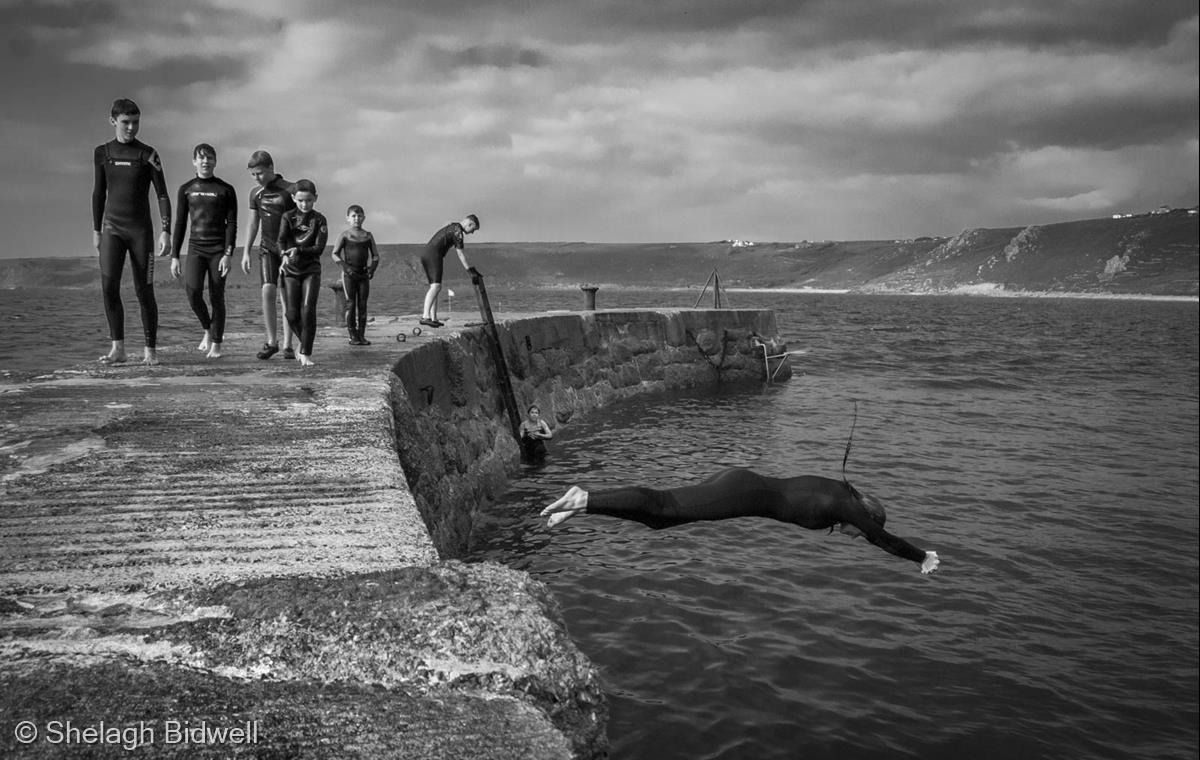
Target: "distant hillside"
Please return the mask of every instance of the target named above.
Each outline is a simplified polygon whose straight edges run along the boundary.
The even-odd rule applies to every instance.
[[[660,244],[468,243],[469,258],[496,286],[539,285],[701,286],[715,268],[726,287],[839,289],[863,292],[943,293],[1031,292],[1195,296],[1200,292],[1200,224],[1196,215],[1183,210],[1116,219],[1097,219],[1018,228],[966,230],[955,237],[888,241],[756,242],[752,245],[730,242]],[[99,280],[94,258],[0,260],[0,288],[44,286],[91,287]],[[381,245],[383,263],[379,276],[417,286],[425,279],[414,259],[422,247],[414,244]],[[452,253],[446,263],[447,283],[465,283],[465,276]],[[231,287],[255,287],[258,278],[235,272]],[[169,268],[163,259],[157,261],[156,281],[170,280]]]

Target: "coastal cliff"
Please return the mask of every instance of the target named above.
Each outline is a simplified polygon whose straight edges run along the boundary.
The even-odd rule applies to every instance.
[[[585,282],[608,286],[700,288],[710,271],[718,270],[726,288],[800,288],[865,292],[1002,294],[1009,293],[1175,296],[1196,296],[1200,290],[1200,224],[1193,210],[1178,209],[1166,212],[1008,228],[970,228],[951,236],[923,236],[912,239],[853,241],[729,241],[637,244],[549,243],[545,242],[471,243],[472,256],[496,287],[554,287]],[[94,287],[98,281],[95,257],[0,260],[0,289],[20,287]],[[381,244],[382,263],[377,281],[422,288],[427,280],[415,259],[423,246],[410,244]],[[461,268],[446,267],[446,284],[469,288]],[[160,265],[156,273],[157,283],[170,283],[168,268]],[[258,287],[258,281],[240,282],[234,277],[230,287]]]

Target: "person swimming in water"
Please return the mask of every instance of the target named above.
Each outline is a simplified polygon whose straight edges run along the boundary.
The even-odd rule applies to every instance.
[[[538,462],[546,457],[547,451],[544,441],[553,439],[553,432],[549,425],[540,415],[540,408],[535,404],[528,408],[526,420],[522,422],[519,428],[519,442],[524,460],[530,462]]]
[[[882,503],[876,498],[861,493],[846,481],[816,476],[782,478],[768,477],[744,468],[729,468],[697,484],[664,489],[629,487],[589,492],[574,485],[561,497],[543,509],[540,515],[548,518],[548,527],[553,527],[579,513],[599,514],[636,521],[656,530],[692,522],[754,516],[770,518],[812,529],[836,528],[852,538],[863,536],[871,543],[896,556],[918,563],[923,574],[933,573],[941,563],[936,552],[923,550],[884,529],[886,514]]]

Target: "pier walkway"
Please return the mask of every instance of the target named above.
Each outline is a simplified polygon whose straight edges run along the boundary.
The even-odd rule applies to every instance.
[[[525,702],[418,688],[405,680],[415,673],[402,639],[454,635],[388,623],[365,629],[361,621],[379,613],[378,587],[390,589],[389,603],[412,611],[458,582],[513,584],[504,571],[440,562],[404,479],[395,451],[386,377],[398,354],[436,337],[431,333],[398,344],[393,337],[416,320],[378,317],[369,328],[370,347],[349,346],[341,329],[321,328],[311,369],[283,359],[257,360],[262,334],[227,334],[222,359],[206,360],[193,346],[160,348],[161,366],[86,364],[23,383],[0,386],[0,707],[0,756],[71,757],[51,736],[53,722],[143,729],[143,757],[287,757],[570,758],[569,746],[543,713]],[[253,722],[254,741],[167,743],[171,719],[229,729]],[[123,757],[127,749],[101,739],[79,748],[97,757]],[[457,619],[452,600],[435,624],[444,628]],[[38,731],[28,743],[17,733],[22,720]],[[450,565],[420,577],[397,570]],[[341,671],[328,663],[337,658],[360,658]],[[379,667],[360,666],[367,652]]]

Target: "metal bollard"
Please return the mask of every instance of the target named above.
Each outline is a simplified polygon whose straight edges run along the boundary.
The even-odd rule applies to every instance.
[[[580,287],[585,295],[585,310],[596,310],[596,292],[600,289],[596,286],[585,285]]]
[[[335,302],[334,305],[335,325],[339,327],[345,326],[347,318],[348,304],[341,277],[329,285],[330,288],[333,293]]]

